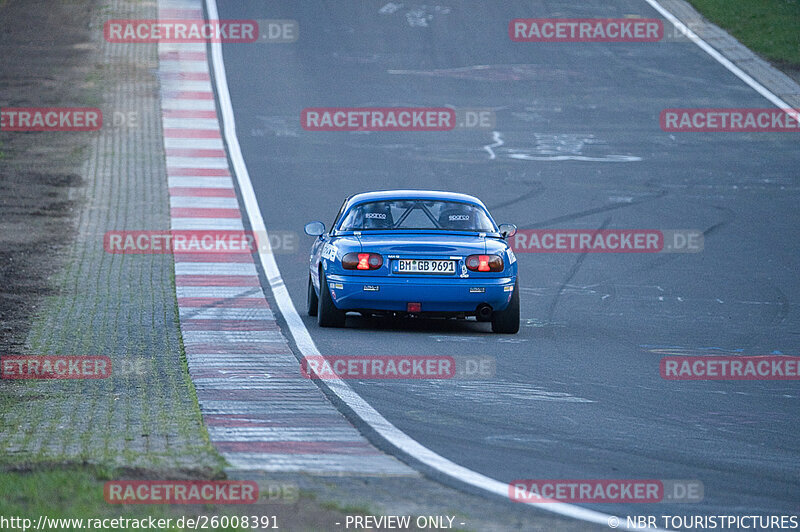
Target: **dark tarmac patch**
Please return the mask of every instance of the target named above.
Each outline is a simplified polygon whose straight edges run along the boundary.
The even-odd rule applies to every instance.
[[[0,354],[24,354],[24,342],[34,313],[41,298],[54,293],[48,278],[57,272],[65,260],[64,251],[74,237],[78,198],[77,189],[84,184],[77,172],[91,135],[82,133],[30,132],[0,132]],[[88,76],[87,48],[81,44],[89,41],[88,13],[95,2],[88,0],[54,2],[46,0],[10,0],[0,3],[0,55],[3,59],[0,71],[0,107],[58,107],[90,105],[95,93]]]

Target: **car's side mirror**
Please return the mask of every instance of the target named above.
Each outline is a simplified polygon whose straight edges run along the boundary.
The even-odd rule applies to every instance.
[[[515,235],[517,231],[516,225],[512,224],[500,224],[499,228],[501,235],[502,233],[503,238],[507,238]]]
[[[320,236],[325,233],[325,224],[319,221],[314,221],[305,225],[304,230],[305,233],[310,236]]]

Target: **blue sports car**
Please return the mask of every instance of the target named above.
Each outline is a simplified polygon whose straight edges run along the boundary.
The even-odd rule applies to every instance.
[[[308,314],[316,317],[321,327],[344,327],[346,312],[357,312],[363,315],[473,317],[480,321],[491,322],[493,332],[514,334],[519,331],[520,309],[516,257],[505,240],[516,232],[516,226],[509,224],[497,226],[481,201],[469,195],[435,191],[397,190],[369,192],[353,195],[344,201],[329,231],[318,221],[305,225],[305,233],[316,238],[311,248],[308,288]]]

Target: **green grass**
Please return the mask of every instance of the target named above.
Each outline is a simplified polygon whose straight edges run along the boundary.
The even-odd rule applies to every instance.
[[[325,509],[340,512],[344,514],[371,515],[377,515],[379,512],[373,512],[368,506],[361,504],[348,504],[342,505],[334,501],[325,501],[320,504],[321,507]]]
[[[0,472],[0,517],[17,517],[31,519],[35,525],[40,515],[55,519],[100,519],[121,517],[140,519],[151,517],[157,520],[171,518],[174,526],[160,530],[179,531],[174,522],[181,516],[194,517],[201,515],[234,515],[235,507],[222,508],[205,505],[194,505],[174,506],[152,504],[132,505],[119,505],[106,503],[103,493],[104,482],[112,477],[113,473],[109,470],[81,467],[66,467],[62,468],[21,472]],[[63,531],[81,530],[72,526],[62,526],[57,529]],[[236,530],[232,528],[209,528],[209,530]],[[130,528],[115,528],[120,531]]]
[[[688,0],[692,5],[709,20],[726,30],[746,46],[763,57],[781,66],[800,68],[800,0]]]

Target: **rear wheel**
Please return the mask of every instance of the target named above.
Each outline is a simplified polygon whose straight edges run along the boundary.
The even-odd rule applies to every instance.
[[[515,334],[519,331],[520,323],[520,305],[518,285],[518,281],[514,284],[514,289],[511,300],[505,310],[494,312],[492,318],[492,331],[496,333],[509,334]]]
[[[343,327],[345,324],[345,312],[338,309],[333,302],[327,280],[324,271],[320,271],[320,293],[318,299],[317,321],[319,326],[324,327]]]
[[[311,275],[309,275],[308,285],[307,302],[307,312],[309,316],[317,316],[318,306],[318,297],[312,282]]]

